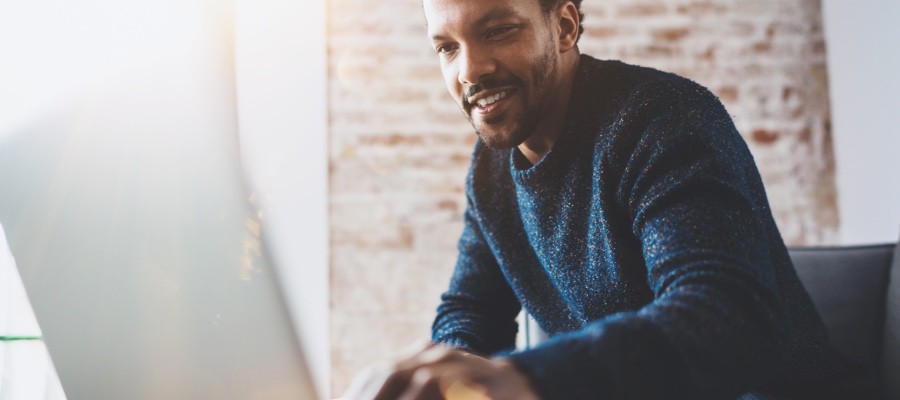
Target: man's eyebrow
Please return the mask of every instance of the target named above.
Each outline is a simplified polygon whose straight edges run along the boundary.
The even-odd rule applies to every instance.
[[[490,23],[491,21],[505,19],[519,15],[515,11],[507,8],[502,8],[500,9],[495,9],[488,12],[481,16],[472,23],[471,27],[478,29]],[[446,38],[444,35],[438,34],[430,36],[433,42],[442,40]],[[427,26],[427,20],[426,22],[426,28]]]
[[[517,16],[517,14],[514,10],[507,8],[501,8],[492,10],[480,17],[471,25],[477,29],[486,25],[490,22],[494,20],[506,19],[512,17]]]

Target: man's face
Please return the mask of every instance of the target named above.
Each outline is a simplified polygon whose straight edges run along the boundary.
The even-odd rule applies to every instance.
[[[423,0],[429,35],[439,58],[444,79],[449,91],[466,115],[485,144],[494,148],[508,148],[520,144],[532,134],[536,126],[547,111],[549,100],[556,89],[559,72],[559,58],[556,33],[551,27],[552,19],[547,17],[537,0]]]

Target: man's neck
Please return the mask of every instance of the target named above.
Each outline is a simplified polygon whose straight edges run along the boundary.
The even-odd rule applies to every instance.
[[[548,153],[561,134],[565,120],[571,95],[573,82],[579,64],[580,56],[578,51],[571,51],[562,54],[561,75],[559,81],[559,89],[550,100],[549,108],[530,137],[516,147],[532,165],[536,163]]]

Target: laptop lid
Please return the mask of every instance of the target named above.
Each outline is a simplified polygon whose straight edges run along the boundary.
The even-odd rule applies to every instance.
[[[73,399],[314,399],[313,385],[271,261],[267,256],[262,221],[252,205],[254,194],[243,185],[237,141],[233,77],[228,50],[198,35],[152,68],[133,69],[84,88],[0,133],[0,221],[67,397]]]

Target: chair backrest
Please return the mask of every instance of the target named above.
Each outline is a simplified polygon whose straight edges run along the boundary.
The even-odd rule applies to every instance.
[[[882,386],[884,399],[900,400],[900,242],[895,248],[890,275],[886,304],[885,323],[883,346],[882,373]]]
[[[788,250],[800,279],[810,295],[828,330],[832,345],[849,357],[860,362],[870,371],[873,387],[880,387],[885,399],[900,400],[900,246],[892,243],[866,246],[794,247]],[[526,314],[522,322],[522,335],[520,348],[530,348],[547,339],[547,335],[543,332],[533,319]]]
[[[891,265],[896,244],[884,244],[880,245],[821,247],[790,247],[789,252],[799,277],[812,299],[828,330],[832,345],[848,357],[863,364],[866,369],[869,383],[874,387],[879,387],[885,328],[885,305]]]

